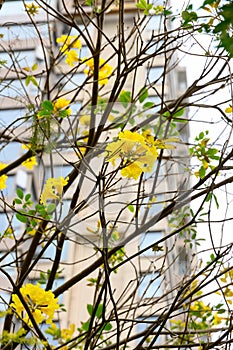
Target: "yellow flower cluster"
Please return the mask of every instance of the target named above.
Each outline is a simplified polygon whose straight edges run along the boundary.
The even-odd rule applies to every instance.
[[[40,203],[45,205],[48,199],[56,200],[60,200],[62,195],[63,189],[64,186],[67,185],[69,179],[68,177],[65,179],[61,176],[57,178],[50,178],[47,180],[42,193],[40,197]]]
[[[8,177],[7,175],[4,175],[0,176],[0,190],[2,190],[6,188],[6,181]],[[4,169],[7,165],[3,163],[0,163],[0,170]]]
[[[154,164],[158,156],[157,149],[174,148],[174,146],[166,145],[165,142],[178,141],[176,138],[163,140],[155,140],[148,130],[140,134],[136,132],[132,132],[128,130],[119,133],[117,141],[111,143],[106,147],[107,155],[107,161],[111,162],[115,167],[115,161],[119,158],[123,163],[123,167],[121,171],[122,176],[129,178],[137,179],[144,172],[150,172],[153,170]]]
[[[110,75],[111,75],[113,71],[113,67],[106,63],[106,61],[102,58],[100,58],[99,63],[99,85],[105,85],[108,83],[108,79]],[[94,72],[94,59],[92,58],[88,59],[83,59],[84,63],[88,66],[88,68],[84,70],[84,73],[92,76]]]
[[[56,42],[63,45],[60,47],[60,51],[65,54],[66,57],[65,62],[72,67],[73,67],[75,62],[79,62],[80,60],[76,49],[80,50],[82,46],[82,44],[80,40],[77,35],[72,35],[74,36],[68,35],[62,35],[62,36],[56,39]]]
[[[20,288],[20,292],[23,298],[27,304],[35,320],[38,324],[44,321],[48,324],[53,324],[52,319],[53,321],[55,311],[59,309],[58,299],[54,297],[53,291],[46,291],[42,289],[39,285],[34,285],[29,283],[24,286]],[[12,300],[11,307],[14,309],[18,316],[21,316],[26,323],[31,326],[32,324],[27,313],[26,314],[25,309],[19,298],[16,294],[12,294]]]
[[[72,112],[71,108],[66,109],[70,104],[70,100],[68,100],[64,98],[61,97],[56,100],[57,101],[53,103],[54,107],[54,111],[55,115],[56,113],[61,111],[66,110],[68,116],[72,114]]]

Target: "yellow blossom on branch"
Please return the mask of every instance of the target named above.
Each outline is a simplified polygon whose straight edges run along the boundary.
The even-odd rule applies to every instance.
[[[48,199],[56,200],[60,200],[62,196],[63,188],[66,184],[67,185],[69,179],[68,177],[65,179],[61,176],[57,178],[50,178],[47,180],[42,193],[40,197],[40,203],[45,205]]]
[[[113,67],[106,63],[106,61],[102,58],[100,58],[99,63],[99,77],[98,79],[99,85],[105,85],[108,83],[108,79],[110,75],[111,75],[113,71]],[[83,59],[84,63],[88,66],[88,68],[84,70],[84,73],[90,76],[93,76],[94,72],[94,59],[92,58],[88,59]]]
[[[38,324],[44,321],[48,324],[52,324],[54,316],[55,311],[59,309],[58,299],[54,295],[51,291],[46,291],[38,285],[34,285],[29,283],[24,286],[20,288],[20,292],[25,302],[28,306],[35,320]],[[13,293],[12,298],[12,302],[10,305],[15,311],[18,316],[22,317],[27,324],[32,325],[29,316],[25,310],[24,306],[17,295]]]
[[[78,39],[78,35],[61,35],[61,37],[57,38],[56,41],[57,43],[62,44],[60,51],[66,54],[70,49],[75,48],[80,50],[82,46],[82,44],[79,38]]]
[[[34,166],[37,166],[38,164],[35,156],[33,156],[29,158],[23,162],[22,161],[22,166],[23,166],[30,170],[33,170]]]
[[[174,148],[174,146],[165,144],[167,142],[171,142],[180,141],[176,138],[163,140],[154,140],[154,138],[148,130],[140,134],[136,132],[132,132],[128,130],[118,133],[118,140],[111,143],[107,145],[106,149],[107,153],[107,161],[111,162],[115,167],[115,162],[119,159],[123,165],[121,172],[122,176],[129,178],[137,179],[144,172],[150,172],[153,170],[154,164],[158,156],[157,149]]]
[[[152,143],[147,142],[146,138],[138,133],[127,130],[126,131],[120,132],[118,136],[118,140],[109,144],[106,148],[107,154],[107,161],[108,161],[115,165],[115,161],[119,158],[123,163],[124,166],[120,173],[127,178],[132,178],[136,179],[140,176],[142,172],[151,172],[158,155],[156,148]]]
[[[232,106],[230,106],[225,109],[225,113],[232,113]]]
[[[27,12],[33,16],[39,13],[39,10],[40,6],[34,4],[34,2],[30,3],[32,4],[25,4],[25,8]]]
[[[68,116],[72,114],[72,111],[69,107],[67,110],[67,108],[70,104],[70,100],[65,100],[67,99],[60,97],[62,98],[58,98],[56,102],[53,103],[54,109],[54,113],[60,112],[64,110],[66,110]]]
[[[6,181],[8,177],[8,176],[4,174],[5,175],[0,176],[0,190],[2,190],[6,188]],[[0,163],[0,170],[4,169],[7,165],[3,163]]]
[[[72,67],[73,67],[75,63],[80,61],[79,57],[76,51],[75,50],[71,50],[67,52],[66,55],[65,63],[66,63]]]
[[[75,331],[75,325],[73,322],[68,329],[61,329],[61,335],[62,339],[66,340],[64,341],[69,341],[72,337]]]

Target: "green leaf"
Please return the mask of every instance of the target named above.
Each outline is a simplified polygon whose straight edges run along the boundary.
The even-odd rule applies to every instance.
[[[134,206],[131,204],[130,204],[126,207],[130,210],[129,211],[133,213],[134,211]]]
[[[16,204],[22,204],[22,200],[18,198],[15,198],[14,201]]]
[[[23,199],[24,195],[24,191],[23,193],[22,189],[18,188],[16,190],[17,196],[21,199]]]
[[[123,107],[127,108],[128,104],[131,102],[131,95],[130,91],[125,91],[123,90],[120,94],[119,96],[119,100],[123,106]]]
[[[102,317],[103,309],[103,304],[99,304],[97,308],[95,316],[99,319]]]
[[[27,223],[28,218],[27,220],[27,218],[28,217],[19,213],[16,213],[16,217],[19,221],[23,223]]]
[[[183,108],[181,109],[180,109],[172,116],[175,117],[179,117],[183,115],[185,111],[185,109]]]
[[[33,76],[32,75],[30,80],[34,86],[38,87],[38,83],[35,77]]]
[[[154,107],[155,106],[154,102],[145,102],[147,103],[143,104],[142,108],[143,106],[143,109],[149,109]]]
[[[224,309],[220,309],[216,312],[219,314],[222,314],[226,312],[226,310]]]
[[[196,12],[192,11],[190,12],[186,10],[184,12],[183,10],[181,14],[184,21],[184,24],[189,24],[190,22],[197,21],[198,17]]]
[[[50,100],[46,100],[42,102],[42,108],[47,111],[53,111],[53,104]]]
[[[200,132],[198,138],[199,136],[199,140],[204,138],[205,135],[204,132]]]
[[[209,202],[211,200],[212,196],[212,192],[209,192],[207,195],[206,200],[204,201]]]
[[[139,93],[139,102],[142,103],[146,100],[147,97],[148,99],[148,89],[147,91],[146,87],[145,87],[141,89]]]
[[[199,170],[200,179],[201,178],[203,178],[205,176],[206,172],[205,168],[202,166],[201,166]]]
[[[81,325],[82,330],[87,331],[88,331],[90,324],[90,322],[89,321],[82,323],[82,327]]]
[[[213,196],[217,209],[219,209],[219,204],[217,198],[215,194],[213,194]]]
[[[25,195],[25,201],[28,202],[30,200],[31,196],[31,194],[29,193]]]
[[[200,7],[204,7],[204,6],[213,4],[217,1],[215,0],[205,0],[202,6]]]
[[[85,0],[85,4],[88,6],[93,6],[94,2],[93,0]]]
[[[148,4],[147,4],[146,0],[140,0],[139,3],[136,4],[136,7],[140,9],[144,9],[143,10],[147,9]]]
[[[91,304],[87,304],[87,310],[90,316],[92,316],[93,310],[93,305]]]
[[[36,70],[38,68],[38,64],[36,63],[34,63],[32,67],[32,71]]]
[[[28,86],[30,84],[31,80],[31,76],[27,76],[25,80],[25,85]]]
[[[47,207],[47,213],[49,214],[53,213],[56,208],[56,204],[52,203],[50,203]]]
[[[109,322],[105,324],[103,330],[108,331],[110,331],[112,328],[112,326]]]

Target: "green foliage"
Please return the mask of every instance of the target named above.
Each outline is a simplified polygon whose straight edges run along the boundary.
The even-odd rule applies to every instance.
[[[131,101],[131,95],[130,91],[126,91],[122,90],[119,96],[119,100],[124,108],[127,108],[129,104]]]
[[[193,6],[191,5],[190,5],[185,9],[187,10],[182,11],[181,16],[182,14],[183,21],[183,25],[184,27],[189,26],[193,24],[194,21],[195,23],[198,19],[198,14],[194,11],[192,11]]]
[[[194,222],[186,227],[182,230],[179,232],[179,236],[183,239],[185,244],[188,244],[190,249],[193,249],[197,247],[195,246],[200,246],[202,241],[205,241],[205,238],[199,238],[198,235],[197,227],[197,223],[203,221],[203,217],[206,216],[206,213],[201,211],[198,218],[196,218]],[[178,229],[185,225],[190,221],[191,221],[194,216],[194,214],[190,206],[185,206],[181,209],[177,210],[174,211],[169,219],[169,226],[175,229]]]
[[[142,88],[139,92],[139,102],[142,103],[147,99],[149,95],[148,93],[148,89],[144,87],[145,88]]]
[[[31,194],[29,193],[24,195],[24,193],[20,188],[16,188],[16,193],[18,197],[13,200],[13,206],[17,205],[17,211],[15,215],[18,221],[19,221],[27,225],[26,229],[27,233],[32,234],[34,234],[34,232],[40,221],[44,219],[46,220],[50,220],[52,216],[52,215],[56,209],[56,204],[54,203],[50,203],[46,206],[38,203],[34,205],[34,209],[32,206],[33,206],[33,202],[31,200]]]
[[[209,169],[213,170],[214,166],[211,161],[218,160],[221,158],[217,155],[219,153],[218,149],[210,147],[209,144],[210,139],[206,137],[208,135],[208,131],[204,131],[206,132],[200,132],[198,136],[195,139],[195,144],[194,146],[190,148],[190,155],[197,158],[201,164],[198,171],[194,173],[196,176],[201,178],[205,177],[207,169],[208,170]]]

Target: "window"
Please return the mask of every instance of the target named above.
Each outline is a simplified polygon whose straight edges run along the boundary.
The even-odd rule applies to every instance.
[[[147,204],[147,206],[149,210],[149,217],[157,215],[163,208],[164,206],[164,196],[159,194],[160,195],[155,195],[155,200],[152,200],[148,199]]]
[[[0,256],[1,264],[1,268],[5,270],[4,271],[8,273],[11,277],[12,278],[15,273],[16,263],[15,265],[16,259],[16,253],[14,252],[0,251]],[[3,260],[1,260],[1,259],[4,255],[5,256]]]
[[[151,298],[160,297],[162,294],[162,288],[161,286],[162,278],[159,273],[157,271],[153,273],[148,273],[144,275],[141,276],[140,281],[139,289],[138,290],[140,299],[141,298]]]
[[[59,204],[56,209],[57,217],[57,219],[60,221],[58,222],[62,222],[62,220],[68,215],[70,208],[71,201],[70,199],[66,199],[62,201],[63,202]]]
[[[51,177],[55,177],[56,178],[60,176],[66,178],[73,169],[73,166],[69,165],[55,165],[51,167],[46,167],[45,172],[45,180],[46,180]]]
[[[30,24],[24,25],[13,24],[9,25],[2,25],[1,28],[1,34],[3,34],[5,40],[10,40],[8,41],[14,40],[17,38],[19,40],[38,38],[38,34],[34,26]],[[40,32],[42,37],[48,37],[48,25],[44,23],[37,23],[37,27]],[[2,15],[2,11],[6,4],[5,2],[1,11],[1,17]]]
[[[33,50],[23,50],[23,51],[5,52],[1,52],[0,55],[0,59],[6,61],[5,65],[8,67],[10,67],[14,61],[17,67],[18,65],[22,67],[23,66],[32,66],[35,62],[36,60],[35,55],[35,51]]]
[[[22,224],[17,220],[15,216],[11,215],[13,214],[11,213],[0,212],[0,234],[3,234],[7,228],[8,228],[10,224],[14,231],[15,236],[16,235],[19,233],[20,233]]]
[[[148,72],[148,77],[149,83],[153,83],[160,84],[163,82],[163,78],[164,68],[163,66],[154,66],[156,67],[151,67]]]
[[[10,293],[8,293],[4,290],[0,289],[0,312],[2,311],[6,311],[8,307],[10,299]],[[4,319],[5,318],[1,319],[4,320]]]
[[[24,13],[25,11],[24,3],[21,1],[5,1],[3,4],[1,11],[1,16],[15,15]]]
[[[0,162],[7,163],[11,162],[15,160],[19,157],[21,153],[22,147],[20,143],[11,141],[3,147],[1,147],[0,152]],[[1,110],[0,113],[1,115]]]
[[[152,32],[152,30],[157,31],[162,30],[163,24],[163,22],[164,18],[160,15],[155,15],[150,18],[146,27],[147,30],[151,30]]]
[[[146,317],[141,317],[137,318],[137,333],[140,333],[145,331],[145,330],[151,326],[153,326],[155,322],[158,318],[158,316],[144,316]],[[159,325],[151,332],[152,334],[148,337],[153,337],[156,333],[156,329],[157,329]],[[161,342],[161,336],[159,336],[156,341],[156,344]],[[144,338],[142,337],[138,339],[138,343]]]
[[[12,124],[12,126],[17,126],[25,122],[24,118],[25,116],[25,109],[1,109],[0,112],[0,128],[3,127],[5,128],[6,127]]]
[[[154,244],[161,239],[162,239],[163,235],[162,231],[152,231],[145,233],[141,235],[140,242],[140,250],[142,250],[153,244]],[[148,256],[150,255],[154,255],[152,248],[146,251],[145,251],[144,255]]]
[[[57,247],[55,243],[57,242],[53,241],[48,247],[45,251],[42,256],[42,260],[41,260],[43,263],[43,260],[49,260],[47,259],[53,260],[55,257],[56,251],[56,247]],[[63,250],[62,248],[61,260],[63,261],[67,260],[68,256],[69,241],[66,240],[64,243]],[[42,248],[41,246],[38,246],[36,251],[36,255],[37,255],[41,252]],[[44,246],[46,243],[47,242],[44,242]]]
[[[184,91],[187,87],[187,80],[186,71],[184,70],[180,71],[178,73],[178,86],[179,90]]]
[[[86,78],[86,75],[83,73],[79,73],[75,74],[67,74],[66,76],[62,76],[62,80],[59,83],[63,85],[66,90],[72,90],[76,89],[76,88],[81,86],[84,82]]]
[[[10,177],[8,174],[8,177],[6,181],[6,183],[7,187],[2,191],[5,197],[12,198],[14,195],[16,198],[16,194],[15,177],[14,175],[10,175]]]
[[[38,87],[37,87],[33,84],[28,84],[30,85],[26,86],[25,81],[25,79],[17,80],[18,79],[10,80],[4,80],[4,83],[2,83],[2,95],[4,95],[8,97],[13,98],[20,96],[24,96],[27,94],[32,94],[34,95],[38,93]]]
[[[0,234],[3,234],[5,230],[6,230],[9,225],[10,216],[8,217],[6,213],[0,212]]]

